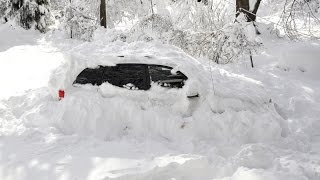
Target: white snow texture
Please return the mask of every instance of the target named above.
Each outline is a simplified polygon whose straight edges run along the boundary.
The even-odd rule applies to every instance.
[[[262,36],[265,48],[260,54],[254,56],[255,69],[249,66],[249,60],[227,65],[216,65],[204,59],[194,59],[176,47],[155,42],[136,42],[128,43],[117,41],[111,43],[107,40],[112,34],[112,30],[97,29],[92,42],[85,42],[66,38],[59,30],[51,31],[44,35],[32,30],[28,31],[6,24],[0,24],[0,180],[60,179],[95,180],[99,179],[180,180],[315,180],[320,180],[320,70],[320,41],[294,42],[266,34]],[[168,65],[186,74],[189,79],[183,89],[166,89],[154,84],[149,91],[131,91],[105,83],[100,86],[85,85],[78,87],[71,86],[77,75],[85,68],[100,65],[114,65],[120,62],[138,62]],[[57,97],[59,88],[65,90],[65,98],[59,102]],[[200,98],[188,99],[186,95],[200,93]],[[127,58],[117,58],[122,54]]]

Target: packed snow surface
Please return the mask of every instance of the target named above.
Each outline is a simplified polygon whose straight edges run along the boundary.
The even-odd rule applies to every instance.
[[[319,56],[319,42],[290,42],[265,35],[265,49],[254,57],[255,68],[251,69],[248,62],[219,66],[204,60],[193,59],[175,47],[153,43],[136,42],[129,44],[121,42],[105,42],[104,31],[98,31],[93,42],[85,42],[67,39],[58,31],[42,35],[32,31],[26,31],[6,25],[0,25],[0,96],[0,179],[129,179],[230,180],[316,180],[320,179],[320,89]],[[190,80],[201,80],[188,82],[183,89],[165,89],[154,84],[149,91],[131,91],[105,83],[99,87],[87,85],[73,88],[70,84],[82,68],[96,66],[102,63],[111,65],[117,63],[119,51],[123,55],[127,55],[127,60],[151,63],[162,63],[185,70]],[[68,85],[65,99],[59,102],[53,94],[60,85]],[[190,89],[194,91],[204,91],[199,98],[190,100],[185,97]],[[151,61],[140,59],[145,55],[154,57]]]

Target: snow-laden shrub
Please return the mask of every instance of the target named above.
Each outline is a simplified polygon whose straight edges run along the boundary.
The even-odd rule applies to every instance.
[[[244,21],[240,23],[234,23],[232,18],[226,18],[226,15],[230,15],[234,16],[234,12],[231,13],[228,8],[231,6],[223,1],[208,1],[208,4],[200,3],[196,1],[186,0],[188,1],[177,1],[170,5],[171,9],[170,13],[166,14],[153,14],[142,19],[133,27],[127,39],[130,42],[138,40],[147,41],[151,41],[155,40],[175,45],[179,47],[189,54],[196,57],[205,57],[220,64],[225,64],[234,61],[244,54],[249,54],[254,53],[257,48],[261,45],[254,37],[249,36],[250,32],[255,37],[255,31],[248,32],[248,28],[253,28],[251,23],[248,23]]]
[[[170,21],[169,17],[158,15],[160,14],[153,14],[150,16],[148,16],[144,18],[135,25],[132,29],[130,33],[130,37],[129,41],[133,41],[138,40],[147,41],[158,40],[163,41],[165,44],[171,35],[174,30],[174,27],[171,20]]]
[[[7,19],[5,19],[5,16],[10,5],[10,1],[8,0],[0,0],[0,17],[2,20],[3,21],[7,21]]]
[[[99,12],[99,3],[97,0],[93,1],[85,0],[64,0],[58,3],[57,0],[54,0],[53,7],[54,5],[54,10],[55,18],[59,20],[61,24],[61,27],[65,29],[67,34],[71,38],[79,39],[88,41],[92,39],[93,33],[96,29],[98,24],[99,24],[98,20]],[[60,7],[62,3],[65,7]]]
[[[235,6],[224,0],[211,0],[204,3],[199,3],[195,0],[180,0],[175,3],[171,6],[172,10],[171,16],[175,25],[181,29],[188,29],[199,32],[204,31],[214,31],[233,21],[234,19],[229,17],[234,17]]]
[[[248,23],[243,16],[239,16],[237,23],[229,23],[222,28],[215,31],[203,32],[197,32],[186,30],[176,29],[169,18],[155,14],[142,20],[136,24],[131,32],[127,36],[128,42],[138,41],[151,41],[155,40],[174,45],[179,47],[189,54],[195,57],[205,57],[219,64],[224,64],[235,61],[244,55],[249,55],[255,52],[261,44],[255,36],[256,33],[252,23]]]
[[[50,1],[48,0],[11,0],[10,2],[7,0],[2,0],[0,3],[1,7],[0,8],[0,17],[1,17],[7,21],[11,19],[13,19],[21,26],[26,29],[30,29],[33,28],[33,27],[41,32],[46,32],[48,28],[48,26],[52,24],[53,23],[50,11]]]
[[[80,3],[76,1],[73,1],[67,9],[66,12],[66,26],[70,28],[70,34],[72,38],[75,38],[85,40],[90,40],[92,37],[93,33],[96,28],[98,24],[98,19],[97,19],[95,14],[91,12],[83,5],[85,3]]]
[[[219,64],[226,64],[237,60],[244,55],[250,55],[256,51],[261,44],[255,37],[255,30],[252,24],[253,23],[240,22],[236,23],[233,23],[226,25],[220,30],[208,33],[200,33],[196,34],[189,40],[188,45],[186,51],[194,56],[200,56],[205,57]],[[185,49],[183,45],[181,48]]]
[[[63,27],[66,29],[68,34],[73,38],[85,40],[92,40],[93,32],[97,27],[100,23],[100,0],[52,0],[54,11],[56,18],[61,22]],[[129,1],[125,0],[108,0],[106,5],[107,19],[107,28],[110,29],[122,23],[126,24],[126,26],[131,23],[138,19],[147,17],[147,15],[151,13],[151,4],[149,0],[133,0]]]
[[[108,15],[107,22],[108,30],[122,23],[134,23],[129,32],[116,32],[112,38],[106,38],[111,41],[117,41],[117,40],[129,42],[140,41],[159,41],[170,44],[176,45],[192,56],[200,57],[206,57],[218,63],[227,63],[233,61],[243,54],[251,54],[259,44],[246,33],[247,27],[253,24],[239,23],[234,23],[232,18],[226,18],[226,15],[234,16],[234,10],[229,9],[230,5],[221,0],[219,1],[208,1],[208,3],[200,3],[191,0],[181,1],[163,0],[165,1],[155,0],[151,1],[145,0],[135,0],[131,1],[117,0],[119,1],[111,0],[107,2],[107,11]],[[91,40],[95,30],[99,25],[99,0],[92,1],[86,0],[73,0],[67,4],[61,16],[63,23],[72,38],[87,40]]]
[[[289,0],[285,2],[282,14],[279,22],[278,23],[278,28],[283,29],[285,33],[289,38],[294,39],[298,39],[302,37],[316,38],[316,30],[319,29],[314,27],[320,25],[320,0]],[[319,38],[319,34],[318,36],[317,38]]]
[[[165,17],[169,17],[170,13],[166,8],[172,3],[172,0],[152,0],[152,4],[150,0],[109,0],[106,1],[107,23],[107,28],[110,29],[121,26],[123,28],[131,28],[137,21],[142,23],[146,22],[145,26],[149,26],[150,22],[154,22],[153,25],[157,27],[157,23],[162,23],[158,26],[163,26],[164,23],[169,22]],[[77,39],[90,40],[92,39],[92,33],[100,23],[100,0],[52,0],[52,3],[55,9],[56,13],[56,18],[60,20],[70,34],[72,33],[72,37]],[[153,32],[147,32],[147,28],[140,24],[141,29],[145,30],[144,32],[148,34],[144,35],[147,40],[147,35]],[[133,31],[140,28],[134,27]],[[60,7],[62,3],[66,7]],[[172,25],[171,19],[170,22]]]
[[[70,0],[50,0],[51,9],[51,13],[52,13],[56,20],[61,20],[61,18],[65,17],[65,14],[66,10],[70,3]]]
[[[146,16],[151,12],[151,7],[150,0],[129,0],[131,1],[125,0],[110,0],[108,1],[107,2],[107,8],[108,22],[107,20],[108,27],[113,27],[117,25],[117,24],[125,21],[132,20],[145,17]]]

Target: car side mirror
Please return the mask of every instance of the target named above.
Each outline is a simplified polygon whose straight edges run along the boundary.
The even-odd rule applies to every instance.
[[[199,93],[199,89],[198,91],[199,86],[198,82],[194,81],[187,83],[187,85],[186,94],[187,98],[196,98],[200,96]]]
[[[199,96],[198,92],[197,94],[191,95],[187,95],[187,98],[191,98],[189,99],[194,98],[200,97]]]

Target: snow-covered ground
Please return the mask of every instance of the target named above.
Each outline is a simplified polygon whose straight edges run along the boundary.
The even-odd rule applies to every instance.
[[[121,42],[113,44],[105,43],[103,37],[98,37],[92,42],[84,42],[66,39],[57,32],[44,35],[33,31],[27,31],[7,25],[0,25],[0,179],[79,179],[161,179],[194,180],[198,179],[245,180],[320,180],[320,174],[320,50],[320,41],[293,42],[278,38],[267,33],[263,34],[264,50],[254,57],[255,69],[250,68],[249,59],[244,59],[242,63],[218,66],[203,60],[204,73],[215,87],[198,104],[192,116],[183,116],[177,108],[161,104],[146,98],[155,98],[161,91],[138,96],[120,92],[118,96],[104,98],[96,91],[84,90],[67,97],[62,101],[58,101],[51,96],[48,87],[51,71],[75,54],[97,57],[102,53],[115,51],[126,44]],[[164,92],[179,95],[184,92]],[[150,51],[141,46],[141,51]],[[182,101],[181,106],[187,103]]]

